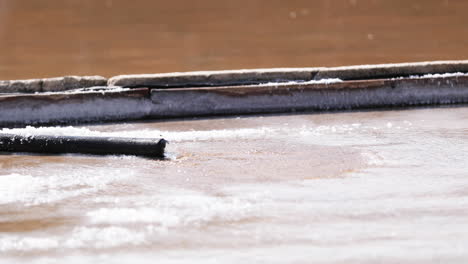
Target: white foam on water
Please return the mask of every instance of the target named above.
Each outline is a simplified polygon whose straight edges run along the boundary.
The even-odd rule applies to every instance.
[[[370,152],[361,152],[361,155],[367,163],[369,165],[373,165],[377,166],[386,164],[386,162],[383,157],[378,155],[378,154]]]
[[[202,193],[185,190],[173,190],[170,192],[163,192],[156,196],[132,197],[127,201],[120,199],[112,202],[116,202],[117,207],[102,208],[88,212],[87,215],[91,224],[117,224],[140,223],[148,223],[163,228],[163,229],[181,227],[199,227],[214,222],[220,222],[222,223],[240,220],[255,216],[263,206],[264,198],[259,196],[245,195],[247,196],[215,196]],[[126,204],[130,204],[134,207],[120,207]],[[96,202],[102,202],[104,198],[99,198]]]
[[[67,183],[62,177],[34,177],[29,175],[13,174],[7,175],[0,175],[0,190],[1,194],[0,199],[0,205],[20,203],[25,206],[32,206],[42,204],[49,204],[57,201],[76,196],[94,191],[95,191],[99,188],[90,186],[89,184],[87,188],[82,188],[75,190],[61,190],[61,189],[75,185],[81,187],[79,182],[72,184]]]
[[[11,129],[5,128],[0,130],[0,133],[15,134],[26,136],[42,135],[61,136],[82,136],[105,137],[131,137],[148,138],[163,137],[171,142],[190,141],[202,141],[232,139],[251,139],[274,138],[281,136],[313,136],[318,137],[318,142],[330,135],[336,135],[379,130],[392,128],[391,123],[384,123],[380,126],[368,126],[357,123],[349,124],[312,126],[308,125],[304,125],[300,127],[287,126],[266,126],[251,128],[231,129],[207,130],[169,131],[150,129],[143,129],[109,132],[105,132],[94,130],[84,127],[75,127],[71,126],[63,127],[31,127]],[[411,124],[403,123],[394,129],[409,128]],[[324,140],[328,144],[336,145],[334,143]]]
[[[12,174],[0,175],[0,205],[20,203],[25,206],[32,206],[42,204],[48,204],[73,197],[96,192],[107,188],[110,184],[133,176],[135,172],[129,169],[121,169],[115,170],[113,174],[106,168],[77,168],[65,170],[52,170],[45,175],[27,175],[15,173]]]
[[[105,137],[129,137],[150,138],[161,137],[161,136],[170,141],[201,141],[234,138],[252,138],[254,139],[268,136],[269,134],[274,133],[277,129],[264,127],[260,128],[231,129],[200,131],[184,131],[178,132],[155,130],[151,130],[147,129],[121,132],[106,132],[94,131],[83,127],[79,128],[70,126],[66,127],[29,127],[18,129],[4,129],[0,130],[0,133],[16,134],[26,136],[42,135],[61,136],[82,136]]]
[[[56,238],[29,237],[18,236],[2,236],[0,239],[0,252],[23,251],[48,250],[60,247],[59,242]]]
[[[252,261],[252,255],[258,262],[271,263],[287,260],[305,263],[311,260],[324,263],[392,261],[397,262],[447,262],[452,259],[463,264],[468,257],[466,246],[468,232],[466,228],[466,210],[468,203],[465,161],[468,157],[464,122],[448,123],[426,122],[386,119],[385,115],[373,122],[314,125],[296,125],[288,119],[288,124],[254,128],[180,132],[138,129],[124,132],[103,132],[74,127],[56,128],[29,128],[23,131],[31,134],[44,132],[82,135],[117,136],[160,134],[174,141],[182,141],[226,140],[227,143],[236,138],[281,139],[290,138],[306,144],[330,145],[351,147],[367,162],[368,168],[343,173],[343,177],[320,178],[303,180],[293,178],[275,182],[226,183],[209,187],[214,193],[200,191],[197,184],[180,187],[155,179],[149,193],[145,188],[141,193],[117,195],[105,192],[79,198],[87,207],[81,211],[81,222],[68,227],[67,231],[56,236],[45,233],[6,234],[0,237],[0,252],[6,255],[13,252],[28,253],[45,250],[51,262],[63,262],[63,255],[67,255],[66,262],[147,263],[183,263],[188,261],[207,263],[235,263]],[[15,183],[16,173],[0,182],[0,193],[9,193],[8,186],[12,186],[12,195],[23,189],[41,195],[43,186],[60,191],[76,184],[73,179],[63,178],[64,183],[44,182],[43,175],[31,174]],[[331,166],[338,166],[344,156],[329,159]],[[10,199],[10,203],[35,200],[27,197]],[[100,186],[98,178],[95,183],[81,179],[85,186]],[[107,166],[107,174],[124,174],[128,171],[118,172]],[[102,183],[102,191],[119,179]],[[157,172],[164,174],[168,172],[166,167]],[[102,249],[121,247],[110,252]],[[48,261],[39,257],[35,262]],[[194,164],[193,172],[201,168]],[[147,180],[135,184],[147,185]]]
[[[73,249],[80,248],[109,248],[127,245],[139,245],[144,244],[146,240],[146,236],[144,233],[126,228],[113,226],[111,227],[78,227],[74,229],[69,239],[62,241],[64,247]]]
[[[16,235],[0,237],[0,252],[34,252],[62,249],[95,249],[112,248],[122,246],[140,245],[145,243],[146,239],[146,235],[145,233],[121,227],[77,227],[67,236],[50,236],[46,238],[30,236],[22,236]]]
[[[155,235],[166,234],[169,229],[189,228],[195,231],[206,226],[217,223],[222,224],[250,219],[261,214],[266,198],[262,193],[253,193],[236,196],[216,196],[188,190],[166,190],[157,195],[149,196],[130,196],[117,199],[111,197],[99,196],[92,200],[88,200],[87,203],[107,203],[108,206],[112,204],[119,207],[106,207],[88,211],[87,215],[87,226],[77,226],[68,235],[43,237],[11,235],[0,237],[0,252],[31,252],[64,249],[97,249],[143,245],[155,240]],[[138,229],[131,228],[139,225]],[[120,207],[125,205],[129,207]]]
[[[434,247],[424,242],[416,246],[409,243],[401,243],[395,242],[383,243],[376,240],[373,245],[361,242],[352,247],[352,251],[345,246],[338,248],[333,248],[320,245],[292,244],[281,244],[258,247],[248,247],[229,249],[225,248],[193,249],[170,249],[154,252],[129,252],[121,251],[110,254],[106,253],[96,254],[83,253],[57,257],[39,257],[32,259],[28,259],[28,263],[46,264],[66,262],[70,264],[93,263],[107,263],[111,264],[134,263],[166,263],[170,264],[193,263],[205,263],[209,264],[222,263],[230,264],[243,263],[295,263],[308,263],[312,262],[327,263],[382,263],[382,258],[391,263],[464,263],[467,255],[464,245],[455,243],[452,239],[448,241],[438,241]],[[9,258],[7,263],[24,263],[24,260]]]

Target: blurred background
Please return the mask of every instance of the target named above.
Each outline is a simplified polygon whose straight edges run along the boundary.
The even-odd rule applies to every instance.
[[[191,1],[174,0],[170,1],[148,0],[0,0],[0,79],[14,79],[71,75],[102,75],[108,77],[118,74],[251,68],[328,66],[360,64],[454,59],[465,59],[468,45],[468,1],[458,0],[254,0],[228,1],[211,0]]]

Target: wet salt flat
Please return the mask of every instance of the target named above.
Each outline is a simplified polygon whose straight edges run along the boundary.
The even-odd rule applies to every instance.
[[[391,111],[263,116],[79,126],[46,128],[2,129],[4,133],[141,137],[163,137],[170,141],[167,160],[156,160],[131,156],[43,155],[0,155],[0,262],[75,263],[96,261],[110,263],[253,263],[350,263],[465,263],[468,259],[468,176],[466,170],[468,155],[468,107]]]

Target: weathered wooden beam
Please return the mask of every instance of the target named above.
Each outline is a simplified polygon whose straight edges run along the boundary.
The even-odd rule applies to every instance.
[[[60,136],[27,136],[7,134],[0,134],[0,151],[7,152],[49,153],[51,154],[74,153],[101,155],[132,155],[163,158],[165,147],[167,142],[163,139],[149,139],[131,138],[109,137],[82,137]]]

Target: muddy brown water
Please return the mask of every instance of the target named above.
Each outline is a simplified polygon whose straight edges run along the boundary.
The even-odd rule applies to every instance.
[[[61,263],[65,261],[72,263],[233,263],[246,262],[269,263],[464,263],[468,260],[468,179],[466,169],[468,146],[468,106],[401,110],[231,117],[34,128],[0,130],[7,133],[141,137],[164,137],[170,141],[167,160],[154,160],[130,156],[48,155],[0,155],[0,263]],[[72,74],[98,74],[110,76],[115,74],[268,67],[323,66],[446,59],[464,59],[468,38],[467,15],[468,1],[363,1],[130,1],[26,1],[0,0],[0,79],[44,77]]]
[[[468,18],[465,12],[468,8],[468,2],[453,0],[343,0],[333,1],[325,0],[261,1],[257,0],[227,1],[206,0],[202,1],[147,1],[105,0],[101,1],[85,0],[32,0],[26,1],[0,0],[0,79],[11,79],[71,75],[102,75],[109,77],[117,74],[250,68],[334,66],[357,64],[455,59],[467,59],[466,50],[468,43]]]

